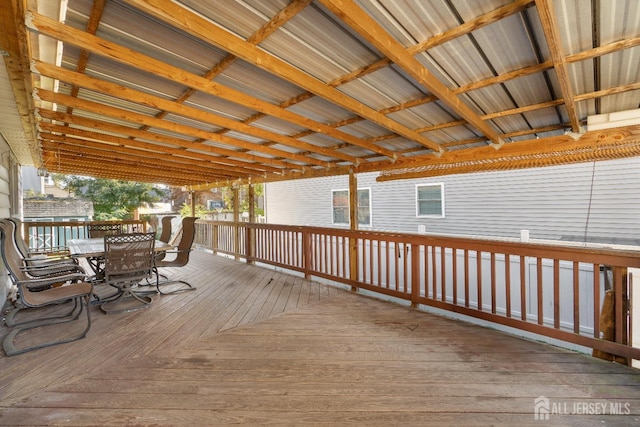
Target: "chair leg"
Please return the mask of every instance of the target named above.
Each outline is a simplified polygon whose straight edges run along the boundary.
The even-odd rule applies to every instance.
[[[169,279],[166,275],[162,274],[156,269],[155,274],[156,272],[156,282],[157,292],[161,295],[167,295],[181,292],[188,291],[196,290],[196,288],[186,281],[182,280],[177,280]],[[163,292],[160,286],[164,286],[172,284],[176,284],[179,283],[185,286],[177,289],[172,290],[169,292]],[[166,280],[160,280],[160,277],[162,277]]]
[[[83,309],[87,314],[87,324],[84,330],[78,334],[66,338],[49,341],[21,348],[18,348],[15,343],[16,337],[20,334],[36,328],[50,326],[66,322],[55,322],[43,324],[38,324],[22,327],[17,327],[11,330],[7,336],[3,339],[3,347],[4,351],[7,356],[12,356],[47,347],[75,341],[84,338],[88,332],[91,326],[91,320],[89,306],[89,295],[74,299],[81,301],[76,301],[76,305],[79,305],[80,309],[75,319],[78,319]]]
[[[29,307],[17,307],[9,312],[5,318],[5,325],[8,327],[20,326],[29,324],[42,323],[48,323],[52,324],[57,323],[63,323],[77,319],[80,315],[82,311],[82,306],[77,303],[79,299],[75,298],[73,300],[74,303],[72,308],[67,313],[59,315],[41,318],[21,320],[16,320],[18,313]],[[76,311],[80,306],[80,310]]]
[[[102,303],[100,307],[104,313],[109,314],[121,313],[134,311],[142,308],[146,308],[151,304],[152,300],[150,296],[135,292],[131,290],[131,285],[124,286],[120,293],[112,299]],[[132,305],[127,305],[126,298],[130,302],[133,300],[139,303]]]
[[[168,280],[157,283],[157,287],[158,293],[162,295],[168,295],[181,292],[188,291],[192,291],[197,289],[191,285],[191,284],[185,281],[181,280]],[[164,292],[161,290],[161,286],[165,286],[171,284],[175,284],[178,283],[185,285],[185,287],[180,288],[173,290],[169,292]]]

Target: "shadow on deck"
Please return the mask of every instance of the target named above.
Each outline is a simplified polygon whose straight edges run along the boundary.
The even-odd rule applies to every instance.
[[[218,425],[233,424],[416,425],[626,425],[640,423],[640,371],[455,320],[448,319],[355,294],[290,275],[197,251],[186,268],[175,271],[198,287],[197,291],[157,297],[150,308],[131,313],[105,316],[93,305],[93,327],[86,339],[10,358],[0,355],[0,425]],[[547,422],[534,419],[537,398],[539,408],[551,411]]]

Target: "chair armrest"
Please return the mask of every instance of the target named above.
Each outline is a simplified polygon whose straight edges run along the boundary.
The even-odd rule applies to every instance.
[[[191,249],[181,250],[179,250],[175,249],[157,252],[156,255],[156,256],[162,254],[178,254],[186,252],[190,252],[194,249],[189,248]]]
[[[29,255],[23,259],[27,262],[75,262],[75,259],[70,256],[59,256],[37,255]]]
[[[16,285],[25,287],[28,289],[41,289],[45,287],[64,282],[72,282],[85,281],[87,275],[79,273],[73,273],[71,274],[66,274],[51,276],[20,281],[13,281]]]
[[[78,272],[85,273],[83,268],[76,264],[63,264],[59,265],[32,265],[22,266],[20,270],[30,274],[37,276],[46,275],[67,274],[65,273]]]
[[[63,260],[59,261],[41,262],[31,263],[25,258],[25,263],[22,267],[23,271],[32,270],[52,268],[71,268],[79,266],[79,264],[75,262],[71,261],[65,261]]]

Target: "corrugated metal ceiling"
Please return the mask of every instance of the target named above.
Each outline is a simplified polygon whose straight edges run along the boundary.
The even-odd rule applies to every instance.
[[[47,87],[40,89],[31,121],[23,119],[22,128],[41,122],[37,141],[32,141],[33,163],[55,171],[200,187],[379,170],[388,178],[441,173],[458,173],[500,167],[526,167],[575,161],[574,153],[597,142],[607,148],[577,157],[583,160],[640,154],[639,130],[634,127],[598,136],[585,131],[586,116],[640,108],[640,2],[633,0],[494,1],[456,0],[265,1],[69,0],[63,23],[50,2],[28,2],[26,11],[14,0],[15,19],[28,22],[30,41],[6,42],[2,48],[15,55],[24,46],[32,47],[23,61],[36,60],[30,79],[34,87],[42,87],[45,78],[61,82],[56,93]],[[58,40],[63,47],[60,64],[51,50]],[[15,121],[1,120],[3,132],[18,128]],[[185,159],[193,159],[193,171],[185,174]]]

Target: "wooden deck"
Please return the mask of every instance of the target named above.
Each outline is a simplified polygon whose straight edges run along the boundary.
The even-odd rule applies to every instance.
[[[627,425],[640,423],[640,371],[483,328],[355,294],[293,276],[197,251],[181,274],[198,287],[196,291],[154,298],[151,308],[131,313],[106,316],[93,306],[93,325],[87,339],[13,357],[0,356],[0,425],[147,425],[151,426],[248,424],[253,425],[466,425]],[[534,405],[537,397],[547,398],[552,413],[547,421],[534,420]]]

